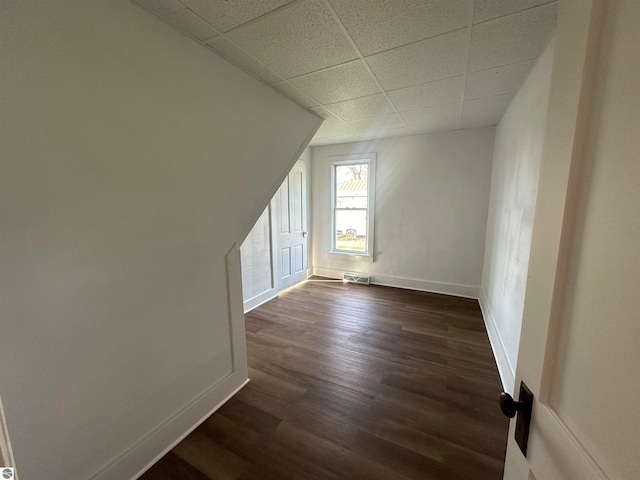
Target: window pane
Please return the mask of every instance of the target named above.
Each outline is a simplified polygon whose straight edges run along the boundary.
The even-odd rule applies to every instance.
[[[336,208],[367,208],[368,204],[367,178],[368,170],[368,164],[358,164],[352,165],[336,166]]]
[[[367,210],[335,210],[335,216],[336,236],[335,240],[336,250],[348,250],[362,252],[366,252],[367,217]]]

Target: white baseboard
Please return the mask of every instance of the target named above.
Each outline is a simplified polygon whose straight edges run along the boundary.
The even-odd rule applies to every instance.
[[[91,480],[111,480],[134,479],[138,478],[217,410],[250,381],[247,377],[243,380],[235,375],[231,374],[202,395],[117,458],[93,476]]]
[[[276,288],[273,288],[244,302],[244,313],[248,313],[248,312],[269,301],[278,296],[278,292]]]
[[[209,389],[202,393],[171,417],[159,425],[93,475],[90,480],[112,480],[137,479],[147,470],[248,383],[248,373],[244,322],[239,245],[234,244],[226,257],[228,305],[232,367],[229,373],[216,381]]]
[[[478,299],[479,287],[466,285],[448,283],[406,278],[387,275],[372,274],[368,274],[371,278],[370,283],[377,285],[387,286],[434,293],[438,293],[467,298]],[[313,269],[314,275],[338,279],[342,279],[345,271],[314,266]],[[349,272],[358,273],[365,273],[352,270]]]
[[[506,350],[485,295],[481,288],[479,291],[479,302],[490,343],[498,369],[504,391],[513,395],[515,386],[515,370],[508,357]]]

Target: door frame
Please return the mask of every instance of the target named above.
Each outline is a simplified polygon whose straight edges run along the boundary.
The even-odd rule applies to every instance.
[[[530,478],[532,473],[542,478],[566,478],[567,472],[584,480],[609,478],[549,402],[550,386],[554,371],[557,332],[562,318],[567,263],[573,237],[572,220],[576,213],[575,198],[581,179],[582,162],[587,135],[603,20],[604,0],[564,0],[559,3],[558,21],[548,110],[532,239],[516,375],[516,388],[523,380],[536,396],[534,405],[527,458],[523,456],[514,440],[515,422],[510,423],[504,478],[522,480]],[[552,458],[560,462],[539,461]]]

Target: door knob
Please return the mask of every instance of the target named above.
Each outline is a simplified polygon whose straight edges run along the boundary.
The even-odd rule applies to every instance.
[[[505,392],[500,394],[499,400],[500,408],[503,414],[509,418],[515,417],[516,413],[520,411],[525,411],[526,406],[523,402],[519,401],[515,401],[511,395]]]
[[[519,395],[519,401],[515,401],[511,395],[505,392],[500,394],[499,403],[502,413],[507,417],[512,418],[517,415],[515,427],[515,439],[525,457],[526,456],[529,430],[531,421],[532,411],[534,396],[527,386],[521,381]]]

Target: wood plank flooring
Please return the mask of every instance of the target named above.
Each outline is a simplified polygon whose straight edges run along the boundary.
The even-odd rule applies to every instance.
[[[501,480],[509,423],[497,407],[501,385],[476,300],[385,287],[323,282],[309,282],[289,290],[246,315],[250,383],[140,478],[147,480],[183,479],[187,480],[326,479],[409,480]]]

